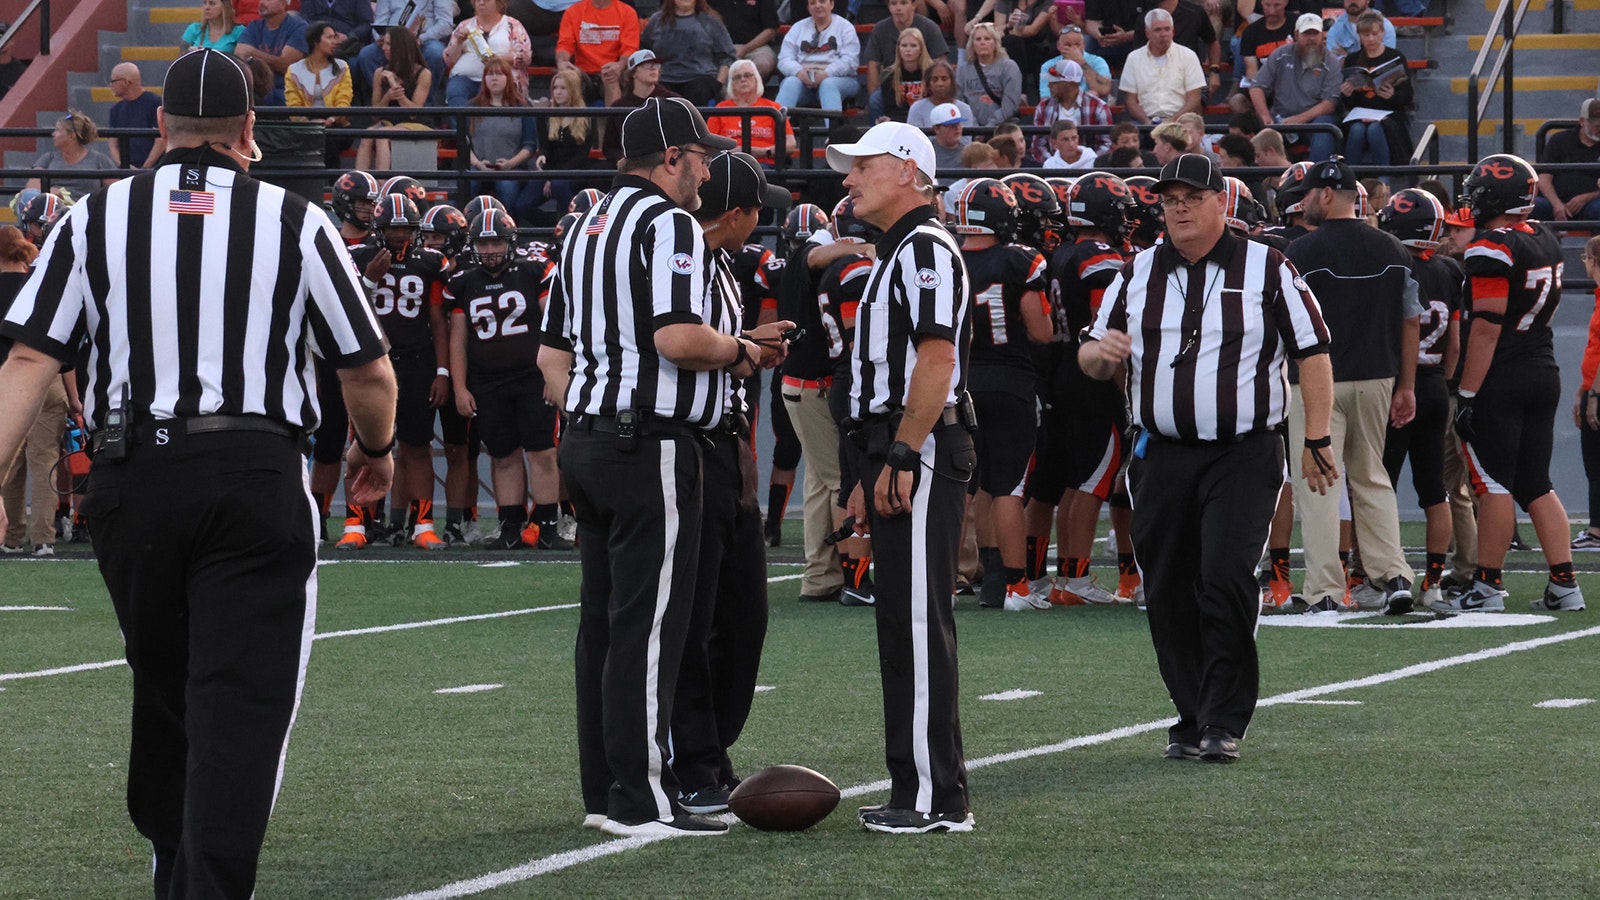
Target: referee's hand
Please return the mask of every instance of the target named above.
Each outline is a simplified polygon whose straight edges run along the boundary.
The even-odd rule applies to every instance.
[[[1321,495],[1326,495],[1336,484],[1339,478],[1337,466],[1333,461],[1331,451],[1326,448],[1319,451],[1304,447],[1302,454],[1301,470],[1309,488]]]
[[[347,451],[346,460],[348,477],[347,494],[356,504],[363,505],[375,503],[388,494],[393,480],[393,452],[375,459],[367,456],[360,448],[356,442],[352,442]]]

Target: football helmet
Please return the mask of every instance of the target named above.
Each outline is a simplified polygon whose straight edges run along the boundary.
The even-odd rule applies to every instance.
[[[1120,245],[1130,230],[1128,218],[1136,204],[1127,184],[1119,176],[1093,170],[1078,178],[1069,192],[1066,207],[1066,224],[1077,227],[1096,229],[1105,233],[1113,245]]]
[[[491,271],[499,270],[513,259],[517,241],[517,225],[510,215],[502,210],[487,210],[469,222],[469,237],[475,258],[478,264]],[[497,239],[506,241],[507,245],[505,252],[484,253],[479,247],[480,242]]]
[[[462,209],[463,214],[469,223],[476,223],[487,208],[503,212],[508,212],[505,206],[496,198],[491,195],[482,194],[472,197]]]
[[[1247,207],[1252,207],[1254,202],[1247,188],[1240,179],[1227,175],[1224,179],[1225,218],[1226,226],[1243,234],[1248,234],[1251,226],[1247,219]]]
[[[1463,186],[1462,205],[1471,210],[1474,221],[1481,224],[1495,216],[1504,214],[1525,215],[1532,212],[1537,186],[1537,175],[1532,165],[1520,157],[1510,154],[1493,154],[1479,161],[1465,180]]]
[[[993,235],[999,242],[1006,243],[1015,238],[1018,219],[1018,206],[1015,196],[1006,185],[993,178],[975,178],[968,181],[958,192],[952,190],[949,200],[952,217],[952,231],[957,234],[970,235]]]
[[[881,229],[855,216],[853,198],[847,195],[837,203],[832,212],[831,230],[837,240],[874,243],[882,234]]]
[[[1159,195],[1155,190],[1156,179],[1151,176],[1140,175],[1128,177],[1124,181],[1134,202],[1130,216],[1133,226],[1129,236],[1134,243],[1143,247],[1153,246],[1164,230],[1164,218]]]
[[[374,207],[372,228],[392,252],[401,253],[419,236],[422,217],[416,204],[408,197],[400,193],[390,193],[382,197]]]
[[[430,235],[438,235],[443,237],[443,244],[434,245],[448,258],[454,259],[465,249],[467,220],[463,213],[454,207],[447,204],[440,204],[432,207],[423,214],[420,229],[425,239]]]
[[[1307,184],[1306,179],[1312,167],[1312,163],[1303,161],[1292,164],[1281,176],[1277,196],[1280,224],[1290,225],[1289,215],[1304,213],[1304,200],[1307,193]]]
[[[387,196],[394,193],[401,193],[413,201],[419,209],[425,207],[427,200],[427,189],[417,180],[409,176],[395,176],[386,180],[381,187],[379,192],[380,196]]]
[[[1000,181],[1012,191],[1016,199],[1019,213],[1017,231],[1014,239],[1034,248],[1044,250],[1048,242],[1048,232],[1062,226],[1063,209],[1053,187],[1036,175],[1024,172],[1017,172],[1006,176]]]
[[[829,225],[829,217],[818,205],[803,202],[788,213],[781,228],[781,240],[785,256],[791,253],[809,239],[816,231],[826,229]]]
[[[343,173],[335,182],[331,191],[331,207],[336,217],[340,222],[353,224],[365,228],[370,228],[372,207],[380,197],[380,186],[374,176],[362,170],[354,170]]]
[[[1378,227],[1399,239],[1405,246],[1425,251],[1437,250],[1443,235],[1446,214],[1442,205],[1431,192],[1412,188],[1396,192],[1377,214]]]
[[[581,216],[596,204],[604,197],[604,193],[594,188],[587,188],[574,194],[569,203],[568,212],[577,214]]]
[[[561,217],[554,227],[554,235],[555,243],[558,244],[565,236],[569,230],[581,217],[581,213],[575,212],[569,212]]]
[[[26,237],[37,247],[42,247],[53,223],[68,207],[54,194],[46,192],[38,193],[21,206],[17,213],[18,224]]]

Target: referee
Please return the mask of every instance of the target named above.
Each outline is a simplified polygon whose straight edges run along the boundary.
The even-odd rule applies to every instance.
[[[179,58],[168,70],[158,123],[169,149],[155,170],[119,181],[76,205],[54,229],[35,270],[0,329],[17,347],[0,374],[0,459],[12,456],[30,408],[63,362],[87,350],[85,415],[92,429],[93,464],[82,509],[123,636],[135,687],[127,803],[132,821],[153,846],[156,897],[250,897],[305,672],[315,620],[317,514],[306,476],[307,433],[319,424],[314,355],[339,368],[357,441],[348,458],[358,503],[384,496],[391,482],[395,386],[382,337],[336,229],[319,207],[245,174],[258,155],[247,75],[230,56],[201,49]]]
[[[861,808],[858,821],[869,830],[888,833],[970,831],[973,827],[957,705],[958,676],[952,594],[968,484],[976,467],[970,399],[965,391],[971,340],[970,297],[966,267],[954,238],[938,222],[934,204],[935,152],[928,138],[910,125],[888,122],[874,126],[857,143],[828,146],[829,167],[844,173],[856,216],[885,231],[877,243],[876,263],[858,309],[849,426],[863,478],[848,505],[860,532],[869,524],[877,567],[875,608],[884,705],[886,756],[892,782],[888,804]]]
[[[1338,479],[1330,460],[1328,420],[1333,388],[1327,332],[1314,296],[1278,250],[1227,231],[1223,177],[1214,162],[1204,155],[1184,154],[1163,167],[1156,189],[1162,196],[1168,242],[1137,254],[1113,281],[1078,353],[1083,372],[1100,380],[1127,377],[1134,421],[1140,428],[1129,473],[1135,517],[1131,536],[1144,579],[1149,622],[1161,674],[1179,715],[1169,732],[1168,759],[1233,762],[1253,713],[1259,692],[1259,668],[1254,636],[1260,602],[1255,573],[1284,476],[1284,426],[1289,400],[1286,357],[1297,358],[1306,416],[1304,471],[1312,489],[1323,493]]]
[[[621,159],[612,191],[574,224],[562,249],[558,279],[564,295],[548,305],[539,362],[551,396],[560,396],[571,420],[559,450],[560,467],[576,513],[583,576],[576,667],[580,773],[587,825],[623,837],[724,834],[727,825],[687,815],[678,802],[678,785],[666,761],[674,695],[695,594],[702,511],[702,454],[712,430],[720,427],[729,378],[746,378],[781,358],[781,341],[765,347],[751,338],[717,332],[709,299],[711,261],[701,227],[692,216],[714,152],[733,149],[733,141],[711,135],[697,110],[681,98],[650,98],[624,120]]]

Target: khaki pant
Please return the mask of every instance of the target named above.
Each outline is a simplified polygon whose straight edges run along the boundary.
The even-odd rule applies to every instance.
[[[824,543],[824,538],[834,530],[833,515],[840,488],[839,433],[829,409],[827,388],[800,388],[785,384],[780,390],[793,427],[800,441],[805,461],[803,492],[803,548],[806,560],[801,581],[801,594],[823,596],[840,589],[844,582],[837,547]]]
[[[51,379],[39,410],[21,448],[6,470],[0,492],[9,523],[4,538],[6,545],[16,547],[27,545],[53,545],[57,538],[54,517],[57,502],[53,469],[60,457],[60,442],[69,408],[66,393],[60,379]],[[31,504],[27,504],[28,516],[24,518],[25,499],[31,488]]]
[[[1460,441],[1451,424],[1446,427],[1443,476],[1452,518],[1454,547],[1450,569],[1458,579],[1469,581],[1476,575],[1477,555],[1477,533],[1475,500],[1467,478],[1467,468]],[[1453,423],[1456,407],[1455,398],[1451,396],[1449,408],[1449,421]]]
[[[1415,577],[1402,552],[1396,496],[1382,461],[1393,382],[1392,378],[1335,383],[1330,425],[1333,460],[1346,484],[1336,485],[1323,496],[1307,488],[1303,478],[1301,453],[1305,434],[1305,414],[1299,386],[1294,386],[1289,420],[1291,469],[1294,479],[1295,508],[1301,518],[1306,571],[1304,595],[1310,604],[1328,596],[1338,600],[1344,596],[1346,581],[1338,555],[1340,494],[1348,488],[1353,523],[1367,577],[1379,584],[1399,575],[1409,582]]]

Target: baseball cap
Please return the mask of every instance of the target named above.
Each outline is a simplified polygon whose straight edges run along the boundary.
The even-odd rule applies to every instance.
[[[640,49],[629,56],[627,60],[627,68],[630,71],[643,64],[649,62],[659,62],[658,57],[649,49]]]
[[[164,82],[162,106],[167,114],[200,118],[223,118],[244,115],[252,108],[253,98],[250,81],[243,68],[231,55],[208,49],[196,49],[181,56],[169,67]]]
[[[830,144],[826,149],[826,157],[830,168],[837,172],[849,174],[853,158],[887,154],[902,159],[913,160],[920,171],[930,179],[936,178],[936,157],[932,143],[922,131],[906,123],[890,121],[874,125],[857,142],[848,144]]]
[[[1330,188],[1342,191],[1354,191],[1359,189],[1359,183],[1352,169],[1339,158],[1331,158],[1315,165],[1306,178],[1306,189]]]
[[[1306,31],[1313,30],[1320,32],[1324,31],[1323,20],[1319,14],[1308,12],[1303,14],[1296,20],[1295,29],[1295,34],[1297,35]]]
[[[659,98],[651,97],[626,117],[622,130],[623,156],[635,159],[664,151],[669,147],[678,147],[698,142],[715,151],[732,150],[737,146],[733,140],[710,133],[699,111],[682,97]]]
[[[953,103],[943,103],[933,107],[929,115],[930,125],[943,125],[956,124],[964,121],[964,117],[959,108]]]
[[[701,210],[713,216],[732,209],[747,209],[751,207],[786,209],[790,204],[791,197],[788,191],[778,186],[769,184],[762,168],[755,158],[743,152],[725,151],[711,158],[708,162],[710,177],[700,188]]]
[[[1588,98],[1583,101],[1580,107],[1580,118],[1588,121],[1600,120],[1600,98]]]
[[[1174,184],[1184,184],[1200,189],[1220,192],[1225,189],[1225,182],[1220,170],[1211,158],[1201,154],[1185,153],[1165,164],[1153,189],[1159,192]]]
[[[1083,79],[1082,67],[1076,62],[1072,60],[1060,60],[1046,69],[1043,80],[1045,87],[1061,82],[1070,82],[1081,83]]]

